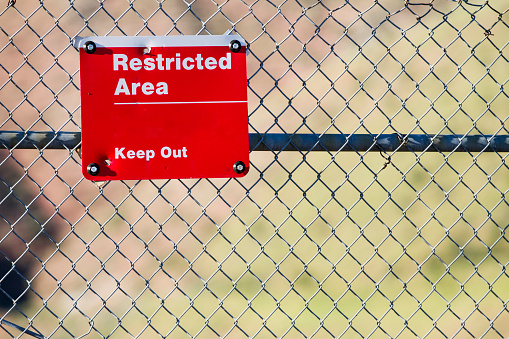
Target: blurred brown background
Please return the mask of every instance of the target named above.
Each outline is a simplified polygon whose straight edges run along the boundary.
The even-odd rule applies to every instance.
[[[509,279],[505,271],[509,247],[506,235],[508,177],[505,153],[478,153],[290,152],[252,152],[250,173],[244,179],[172,180],[111,182],[101,186],[82,179],[80,158],[75,150],[1,150],[0,155],[0,317],[54,338],[310,337],[319,338],[341,337],[509,337],[508,317]],[[508,97],[505,87],[509,74],[507,59],[507,4],[503,1],[367,1],[289,1],[201,0],[137,1],[105,0],[48,1],[18,0],[11,7],[5,2],[0,9],[0,122],[2,131],[80,131],[79,67],[78,52],[72,47],[74,37],[96,35],[240,34],[249,44],[248,66],[250,133],[314,133],[506,135]],[[2,325],[2,337],[16,337],[21,333]]]

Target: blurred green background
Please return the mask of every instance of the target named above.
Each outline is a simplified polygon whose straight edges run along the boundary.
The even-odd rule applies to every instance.
[[[509,186],[505,153],[387,153],[375,149],[370,152],[251,152],[251,172],[242,179],[127,181],[99,185],[82,179],[79,155],[73,151],[0,150],[0,249],[2,256],[3,319],[38,330],[48,338],[159,338],[212,337],[417,338],[496,338],[509,336],[509,278],[506,271],[509,243],[505,233],[509,213],[506,198]],[[80,131],[78,52],[72,47],[73,37],[95,35],[137,35],[222,34],[232,29],[249,43],[248,66],[250,133],[440,134],[471,135],[505,135],[509,99],[504,87],[509,79],[507,5],[503,0],[473,3],[462,1],[282,1],[213,0],[36,2],[20,0],[0,11],[0,121],[2,130]],[[17,337],[20,333],[3,325],[2,336]]]

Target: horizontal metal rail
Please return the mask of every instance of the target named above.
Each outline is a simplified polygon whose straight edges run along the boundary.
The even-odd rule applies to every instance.
[[[395,152],[393,151],[415,152],[509,152],[509,135],[470,135],[466,136],[413,134],[408,135],[388,134],[373,135],[367,134],[295,134],[273,133],[261,134],[249,133],[249,151],[355,151],[359,152],[376,151]],[[73,149],[81,144],[81,132],[34,132],[0,131],[0,148],[13,149]]]

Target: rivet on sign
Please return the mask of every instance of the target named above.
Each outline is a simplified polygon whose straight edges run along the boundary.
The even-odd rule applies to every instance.
[[[240,174],[244,172],[246,168],[245,164],[241,161],[237,161],[234,165],[233,168],[235,173]]]
[[[93,54],[96,50],[96,46],[94,42],[90,41],[87,41],[84,46],[85,52],[89,54]]]
[[[237,40],[232,40],[231,42],[230,40],[229,48],[232,52],[236,53],[240,52],[242,46],[240,42]]]
[[[87,173],[92,176],[95,176],[99,174],[100,169],[98,164],[94,163],[90,163],[87,167]]]

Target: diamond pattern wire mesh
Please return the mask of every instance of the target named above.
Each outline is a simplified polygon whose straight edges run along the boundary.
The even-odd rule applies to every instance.
[[[226,179],[111,182],[101,185],[83,180],[77,150],[21,149],[0,150],[0,300],[2,337],[87,338],[284,337],[343,338],[501,338],[509,336],[509,277],[506,272],[509,244],[506,236],[509,183],[505,153],[435,152],[387,152],[374,146],[371,152],[251,152],[251,172],[241,180]],[[248,60],[250,133],[324,133],[367,134],[395,133],[402,138],[409,133],[468,135],[507,135],[508,24],[505,0],[355,1],[263,0],[71,1],[10,1],[0,12],[0,129],[22,131],[80,131],[78,55],[71,43],[76,36],[100,35],[241,34],[249,44]]]

